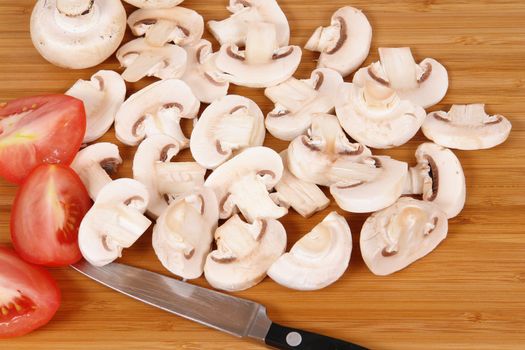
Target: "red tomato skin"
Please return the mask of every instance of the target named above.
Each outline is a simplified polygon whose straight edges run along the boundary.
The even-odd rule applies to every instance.
[[[16,252],[27,262],[34,264],[52,267],[66,266],[78,262],[82,257],[78,244],[78,230],[82,219],[93,204],[88,193],[79,176],[68,166],[57,164],[41,164],[34,169],[23,183],[18,190],[13,203],[10,224],[12,241]],[[53,219],[53,210],[49,209],[49,202],[46,202],[46,188],[51,182],[58,192],[57,198],[67,206],[73,207],[75,214],[71,215],[71,230],[53,230],[57,223]],[[75,200],[72,204],[67,202],[72,196]],[[71,212],[61,207],[65,212]],[[65,234],[67,239],[63,239]]]
[[[37,165],[44,163],[70,165],[81,145],[86,131],[86,115],[84,105],[82,101],[73,97],[65,95],[44,95],[17,99],[0,105],[0,121],[21,113],[28,113],[14,123],[15,129],[8,130],[0,125],[0,175],[10,182],[20,184]],[[31,131],[29,136],[14,138],[16,140],[30,139],[32,141],[16,142],[6,142],[6,139],[24,127]],[[44,130],[38,130],[39,126]]]
[[[20,291],[26,297],[31,299],[34,303],[36,307],[34,311],[28,314],[24,314],[5,323],[0,322],[0,339],[16,337],[27,334],[38,328],[42,327],[50,321],[56,313],[59,308],[61,300],[61,292],[56,282],[49,272],[41,267],[27,263],[17,256],[13,250],[4,245],[0,245],[0,286]]]

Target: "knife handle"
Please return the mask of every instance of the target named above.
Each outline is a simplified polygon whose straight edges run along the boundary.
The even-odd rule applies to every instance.
[[[265,343],[270,346],[282,350],[368,350],[367,348],[345,341],[329,337],[301,330],[287,327],[274,323],[273,322],[265,338]]]

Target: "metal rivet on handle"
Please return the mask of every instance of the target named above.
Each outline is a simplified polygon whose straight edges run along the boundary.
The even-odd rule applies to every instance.
[[[290,332],[286,337],[286,341],[288,345],[294,347],[300,345],[302,341],[302,339],[301,335],[297,332]]]

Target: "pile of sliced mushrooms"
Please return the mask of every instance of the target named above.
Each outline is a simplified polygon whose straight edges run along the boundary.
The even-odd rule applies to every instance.
[[[442,100],[448,88],[447,68],[431,57],[417,61],[409,48],[379,48],[380,60],[360,69],[369,53],[373,30],[363,11],[348,6],[335,11],[328,26],[317,28],[305,45],[305,49],[320,52],[316,68],[307,80],[292,77],[301,61],[302,48],[289,44],[290,34],[289,21],[275,0],[229,0],[230,18],[208,21],[208,29],[221,45],[215,53],[210,42],[203,39],[204,18],[195,11],[179,6],[182,0],[125,0],[139,8],[127,18],[121,0],[38,0],[33,12],[30,26],[34,45],[45,58],[58,66],[76,69],[96,66],[115,52],[124,72],[99,71],[88,81],[78,80],[66,94],[82,99],[88,115],[85,144],[72,165],[86,186],[95,204],[80,225],[79,242],[84,258],[98,267],[114,261],[153,225],[153,247],[164,268],[188,281],[203,275],[212,287],[235,292],[254,286],[268,276],[277,283],[296,290],[317,290],[336,282],[348,268],[352,249],[352,235],[345,217],[332,211],[287,251],[287,233],[279,220],[292,209],[305,218],[328,207],[331,200],[320,187],[325,185],[342,211],[373,214],[366,220],[360,234],[360,250],[367,267],[376,275],[390,275],[432,252],[447,235],[449,219],[460,214],[466,199],[465,178],[460,161],[450,149],[474,150],[494,147],[507,140],[512,124],[502,115],[487,115],[483,104],[454,105],[447,111],[425,111]],[[137,147],[133,162],[133,179],[116,179],[110,177],[122,162],[117,145],[110,143],[93,143],[113,126],[119,142]],[[417,146],[413,165],[373,153],[371,149],[386,149],[406,144],[420,129],[430,141]],[[262,89],[276,107],[265,116],[257,104],[246,97],[228,94],[229,84]],[[126,98],[126,83],[151,76],[161,79]],[[290,142],[288,148],[280,153],[263,146],[266,130],[276,138]],[[179,125],[183,117],[195,121],[191,138],[187,138]],[[189,147],[195,162],[175,161],[179,151]],[[127,24],[137,38],[121,46]],[[355,71],[351,84],[342,80]],[[199,117],[201,103],[209,104]]]

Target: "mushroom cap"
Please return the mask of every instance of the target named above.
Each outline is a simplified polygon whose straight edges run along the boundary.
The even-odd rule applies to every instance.
[[[70,167],[78,174],[93,200],[96,200],[99,191],[108,183],[112,181],[109,175],[115,173],[119,165],[122,164],[122,159],[120,156],[118,146],[114,144],[106,142],[101,142],[86,147],[78,152]]]
[[[216,230],[215,237],[217,244],[217,250],[212,251],[207,257],[204,269],[206,280],[215,288],[230,291],[240,291],[254,286],[264,278],[268,269],[285,251],[287,239],[286,232],[282,224],[274,219],[260,219],[251,224],[245,222],[236,214]]]
[[[224,73],[222,76],[231,83],[242,86],[257,88],[261,88],[275,85],[284,81],[292,76],[300,63],[302,54],[300,46],[285,46],[279,48],[277,44],[275,27],[273,24],[260,22],[252,24],[248,31],[245,50],[241,52],[235,44],[226,44],[222,45],[216,59],[216,66]]]
[[[410,140],[417,132],[426,118],[426,112],[422,107],[415,105],[408,100],[401,99],[394,90],[374,82],[366,82],[364,87],[347,83],[341,85],[338,91],[336,101],[336,114],[344,130],[355,140],[370,147],[385,149],[399,146]]]
[[[176,6],[184,1],[185,0],[123,0],[126,2],[134,6],[139,8],[154,9],[168,9],[173,7]]]
[[[159,47],[152,46],[148,44],[145,38],[138,38],[124,44],[117,52],[116,56],[121,66],[126,68],[122,75],[123,79],[128,82],[136,82],[147,76],[153,76],[162,79],[176,79],[181,77],[186,69],[187,59],[186,51],[178,45],[169,44]]]
[[[404,268],[428,254],[437,247],[440,242],[446,238],[448,229],[448,221],[444,212],[436,205],[430,202],[419,201],[408,197],[402,197],[394,205],[373,214],[366,220],[361,230],[360,243],[361,253],[368,268],[376,275],[388,275]]]
[[[59,0],[38,0],[32,12],[30,25],[31,37],[33,43],[38,52],[47,60],[53,64],[61,67],[73,69],[82,69],[95,66],[104,61],[114,53],[122,41],[126,28],[126,12],[120,0],[105,0],[83,1],[88,6],[79,13],[72,13],[72,9],[65,6],[59,7]]]
[[[279,46],[286,46],[289,44],[290,32],[289,24],[285,14],[279,6],[276,0],[230,0],[227,8],[232,14],[229,18],[219,21],[208,21],[208,28],[217,41],[222,45],[227,44],[234,44],[240,46],[245,44],[247,33],[250,27],[257,22],[265,22],[275,24],[277,35],[277,41]]]
[[[485,104],[470,104],[468,105],[452,105],[449,112],[441,111],[429,113],[422,127],[422,131],[427,138],[442,146],[462,150],[469,150],[486,149],[494,147],[504,142],[509,136],[512,126],[509,120],[501,115],[488,115],[485,111]]]
[[[133,12],[129,17],[127,22],[134,35],[139,36],[145,35],[145,39],[147,43],[153,46],[162,46],[169,42],[173,42],[178,45],[187,45],[195,43],[202,37],[204,30],[204,22],[203,17],[193,10],[178,6],[177,7],[158,9],[139,9]]]
[[[229,88],[229,83],[220,76],[220,71],[215,64],[217,53],[213,53],[211,43],[204,39],[202,39],[196,43],[182,47],[186,50],[187,56],[187,67],[181,79],[188,84],[197,98],[204,103],[210,103],[222,97],[226,96]]]
[[[202,166],[209,169],[214,169],[232,157],[236,151],[241,150],[247,147],[258,146],[262,146],[265,136],[264,116],[257,104],[248,98],[237,95],[228,95],[215,101],[204,110],[193,130],[190,141],[190,148],[194,159]]]
[[[330,192],[340,208],[348,212],[363,213],[376,211],[392,205],[402,194],[408,169],[407,163],[398,161],[385,156],[373,156],[376,166],[380,171],[378,175],[367,180],[346,184],[335,184],[330,187]]]
[[[391,88],[395,90],[401,99],[405,100],[409,100],[414,104],[426,108],[430,107],[440,102],[445,95],[448,89],[448,74],[446,68],[436,60],[431,58],[426,58],[416,65],[409,47],[401,48],[379,48],[380,61],[373,63],[369,66],[358,70],[353,77],[353,83],[363,87],[366,81],[374,81]]]
[[[186,279],[195,279],[202,275],[206,258],[210,251],[214,232],[217,227],[218,217],[218,204],[213,190],[203,187],[190,192],[172,202],[158,219],[153,231],[152,244],[156,254],[164,267],[174,274]]]
[[[181,80],[169,79],[151,84],[132,95],[120,106],[115,118],[115,127],[116,137],[126,145],[134,146],[141,142],[145,137],[155,134],[165,134],[174,137],[181,144],[181,148],[187,147],[189,142],[180,129],[180,118],[192,119],[196,117],[200,107],[200,103],[194,95],[188,85]]]
[[[86,112],[86,133],[83,142],[86,143],[92,142],[101,137],[109,130],[114,121],[116,112],[124,101],[126,93],[126,85],[120,74],[113,71],[101,70],[91,76],[91,81],[79,80],[64,94],[75,97],[83,101]]]
[[[356,143],[350,143],[340,126],[336,117],[332,115],[318,114],[313,117],[311,126],[308,135],[300,135],[290,143],[288,149],[288,168],[295,176],[304,181],[324,186],[343,183],[363,181],[374,177],[378,172],[371,157],[371,152],[366,146]]]
[[[294,244],[289,253],[285,253],[277,261],[272,264],[267,273],[274,281],[288,288],[299,290],[316,290],[324,288],[338,280],[344,273],[349,266],[352,249],[352,237],[349,225],[343,216],[334,211],[329,214],[307,234]]]
[[[308,41],[305,47],[308,50],[321,52],[318,61],[318,67],[324,67],[333,69],[339,72],[343,77],[348,75],[357,69],[365,60],[368,55],[370,49],[372,37],[372,28],[368,20],[361,10],[349,6],[345,6],[337,10],[331,17],[331,26],[326,28],[318,27]]]
[[[275,86],[269,87],[265,89],[265,95],[275,104],[275,108],[268,114],[265,121],[266,127],[271,134],[275,137],[283,140],[290,141],[300,135],[304,134],[310,126],[314,114],[321,113],[329,113],[333,111],[335,103],[335,96],[334,91],[343,83],[343,79],[339,73],[329,68],[318,68],[312,72],[310,79],[299,80],[292,77],[285,81]]]
[[[110,263],[121,256],[122,250],[133,245],[148,228],[152,223],[142,214],[145,210],[149,201],[147,189],[140,182],[130,179],[119,179],[109,183],[102,188],[92,208],[87,212],[80,225],[78,239],[79,247],[85,259],[93,265],[98,266],[103,266]]]
[[[221,165],[211,173],[205,182],[205,186],[214,189],[219,203],[220,219],[229,218],[238,208],[248,221],[252,222],[259,218],[278,218],[284,216],[288,209],[277,206],[270,197],[268,193],[281,179],[283,171],[283,164],[279,154],[269,148],[260,146],[247,148],[239,154]]]

